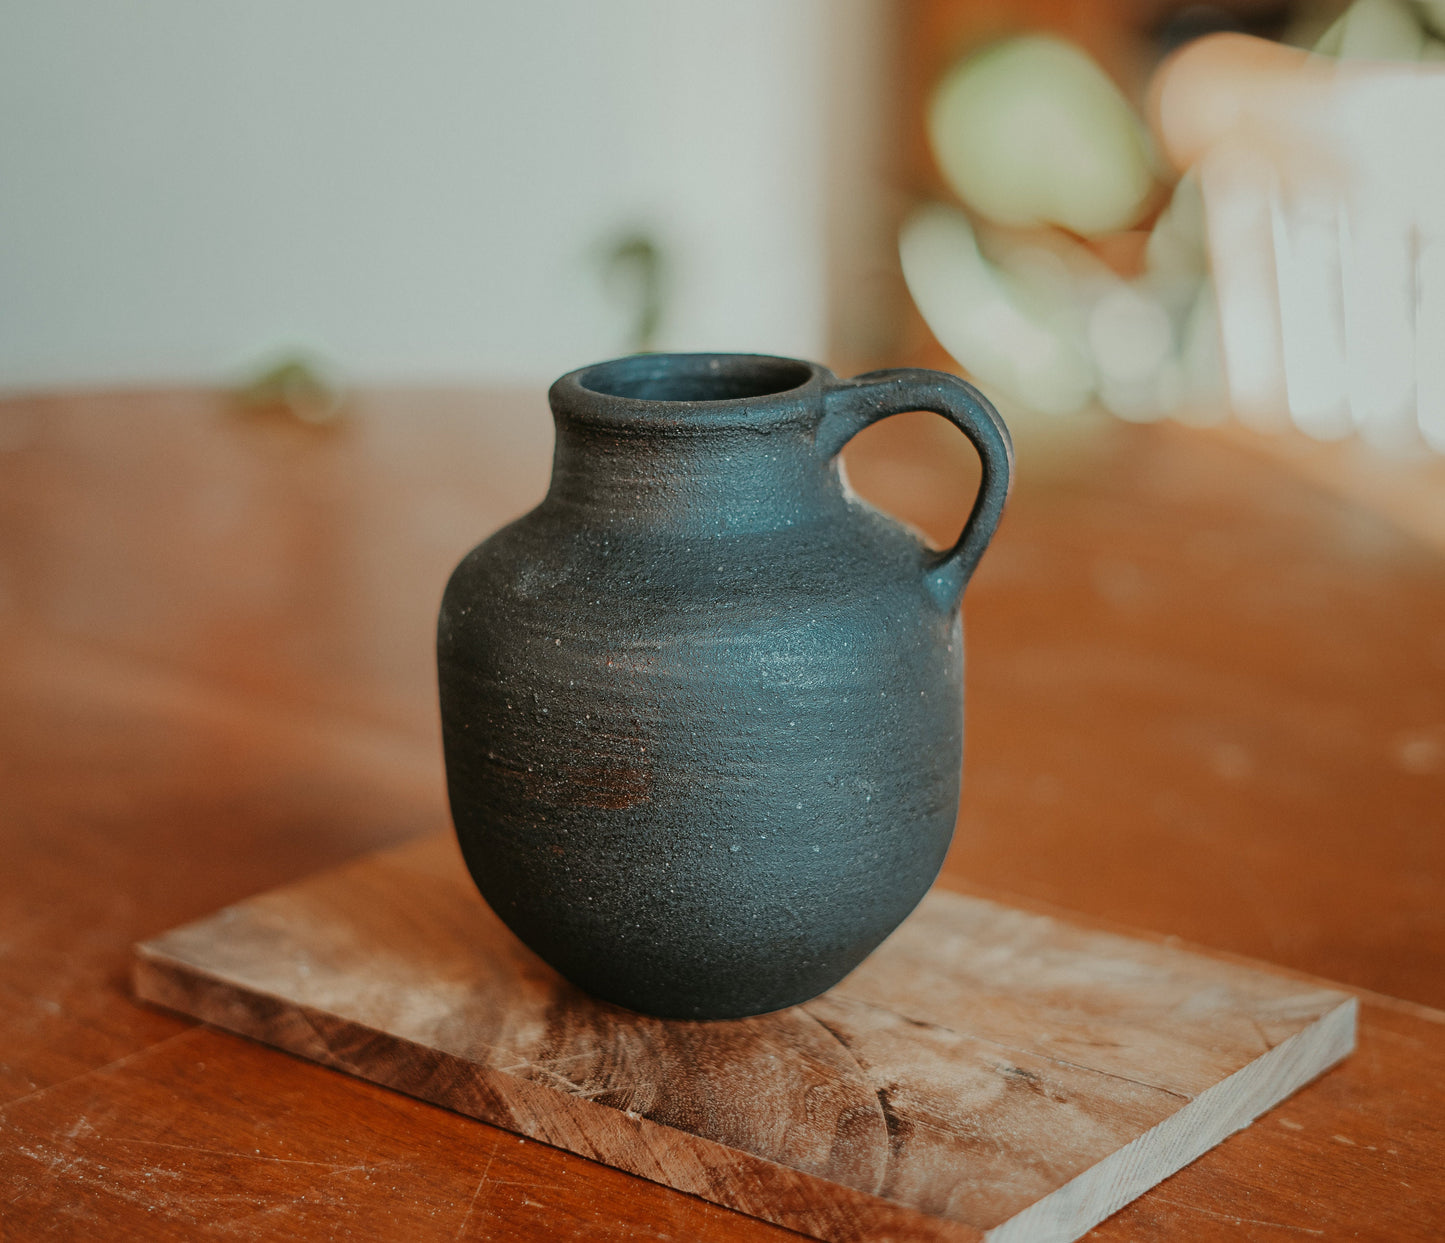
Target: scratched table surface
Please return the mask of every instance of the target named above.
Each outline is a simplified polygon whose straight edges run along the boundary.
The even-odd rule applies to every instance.
[[[49,395],[0,405],[0,1237],[781,1240],[788,1232],[135,1002],[125,981],[130,944],[269,887],[447,825],[430,653],[435,606],[449,568],[472,544],[541,497],[549,469],[550,427],[540,393],[372,392],[331,432],[235,411],[213,393]],[[1001,532],[967,597],[969,731],[960,829],[940,883],[1084,920],[1279,964],[1362,992],[1361,1042],[1356,1056],[1096,1229],[1097,1240],[1437,1239],[1445,1228],[1445,807],[1445,554],[1231,439],[1176,427],[1101,426],[1022,438],[1019,484]],[[889,421],[854,443],[848,465],[858,490],[943,541],[960,522],[972,463],[960,440],[937,420],[917,414]]]

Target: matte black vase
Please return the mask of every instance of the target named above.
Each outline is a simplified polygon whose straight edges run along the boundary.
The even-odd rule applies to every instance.
[[[557,439],[551,488],[541,505],[473,550],[452,574],[440,611],[438,641],[440,695],[449,796],[462,851],[484,898],[522,941],[576,985],[622,1006],[669,1018],[727,1018],[772,1011],[812,998],[846,975],[912,911],[940,870],[957,815],[963,731],[961,595],[999,520],[1013,469],[1009,434],[994,410],[974,388],[947,373],[901,369],[841,381],[822,366],[773,356],[640,355],[571,372],[550,388]],[[930,551],[907,528],[848,493],[837,454],[858,430],[897,411],[934,410],[962,428],[982,457],[982,486],[958,544],[945,554]]]

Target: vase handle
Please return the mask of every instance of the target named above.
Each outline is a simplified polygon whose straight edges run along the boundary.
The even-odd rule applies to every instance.
[[[819,450],[831,461],[856,434],[872,424],[897,413],[922,410],[940,414],[960,429],[978,452],[983,469],[980,485],[971,512],[954,547],[936,554],[928,563],[925,582],[932,597],[948,612],[958,607],[964,590],[997,527],[1013,481],[1013,447],[1008,429],[992,404],[974,386],[953,375],[917,367],[875,371],[849,380],[838,380],[825,390],[825,412],[816,437]]]

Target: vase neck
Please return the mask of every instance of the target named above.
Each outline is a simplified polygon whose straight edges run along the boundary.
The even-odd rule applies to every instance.
[[[772,430],[729,429],[701,434],[658,429],[627,435],[586,425],[568,425],[559,419],[548,506],[574,508],[590,526],[708,535],[777,530],[805,524],[830,512],[841,492],[836,464],[825,459],[816,449],[812,425],[795,422]]]
[[[821,367],[791,359],[746,355],[639,355],[576,371],[555,382],[549,395],[558,433],[548,505],[576,508],[590,525],[712,534],[781,529],[817,519],[842,499],[837,468],[815,445],[827,372]]]

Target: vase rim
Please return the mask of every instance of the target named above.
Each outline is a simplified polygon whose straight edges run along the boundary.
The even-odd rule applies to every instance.
[[[784,356],[738,353],[662,353],[632,355],[593,364],[571,371],[553,383],[549,395],[555,412],[590,422],[634,424],[641,422],[690,423],[702,426],[772,423],[791,420],[810,408],[826,370],[817,364]]]

